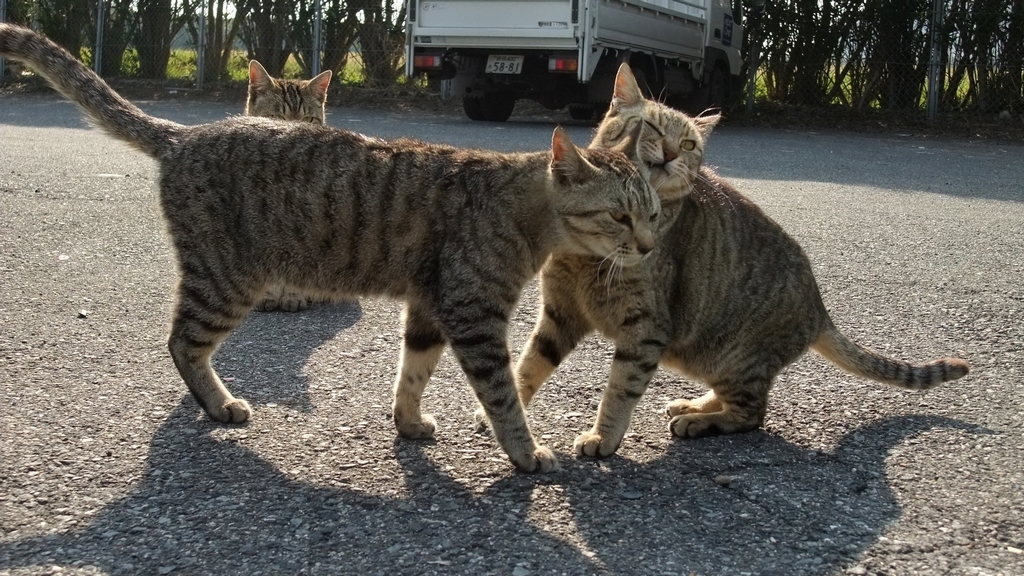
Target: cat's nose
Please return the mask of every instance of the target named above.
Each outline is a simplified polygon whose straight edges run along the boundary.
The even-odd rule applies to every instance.
[[[665,150],[663,153],[664,163],[668,163],[678,158],[678,154],[674,152]]]

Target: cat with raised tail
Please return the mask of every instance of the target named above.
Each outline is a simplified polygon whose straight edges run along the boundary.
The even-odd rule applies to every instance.
[[[187,126],[150,116],[123,98],[64,49],[27,28],[0,23],[0,55],[23,61],[82,109],[103,130],[154,157],[159,164],[159,199],[176,252],[180,278],[168,345],[176,367],[194,398],[214,421],[243,422],[252,416],[249,403],[230,394],[210,365],[211,356],[273,282],[279,282],[322,298],[378,296],[404,300],[404,338],[396,384],[393,417],[400,436],[414,438],[432,437],[436,422],[420,409],[421,395],[446,345],[450,345],[503,448],[515,466],[524,471],[550,471],[558,465],[553,453],[535,442],[516,392],[507,344],[508,321],[523,288],[552,254],[573,253],[615,261],[619,268],[639,264],[653,248],[660,203],[636,157],[637,128],[617,149],[578,150],[560,128],[554,130],[550,152],[502,154],[406,140],[381,140],[316,124],[243,116],[205,125]]]
[[[593,255],[555,254],[541,272],[542,306],[536,325],[517,366],[517,386],[526,406],[558,365],[588,333],[597,330],[616,344],[610,375],[593,427],[576,438],[575,449],[580,455],[609,456],[617,450],[636,406],[659,365],[708,384],[710,391],[696,399],[679,399],[667,404],[671,432],[682,439],[752,430],[764,424],[770,390],[778,373],[811,348],[847,372],[905,389],[922,390],[968,374],[968,363],[958,358],[943,358],[922,365],[891,359],[857,345],[836,329],[823,302],[808,258],[797,243],[775,221],[711,169],[701,165],[705,141],[718,116],[691,117],[643,96],[628,66],[623,63],[616,78],[612,103],[590,146],[617,147],[637,128],[642,126],[639,153],[660,196],[663,212],[658,227],[655,250],[638,266],[613,270]]]

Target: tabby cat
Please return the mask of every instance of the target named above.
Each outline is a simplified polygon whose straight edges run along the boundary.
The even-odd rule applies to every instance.
[[[635,407],[659,364],[706,383],[711,390],[696,400],[677,399],[667,406],[672,434],[685,438],[750,430],[763,425],[769,391],[777,374],[810,347],[840,367],[856,375],[908,389],[924,389],[968,374],[968,363],[949,357],[920,365],[889,359],[854,344],[835,328],[823,303],[808,259],[797,243],[760,209],[707,167],[699,167],[705,137],[717,118],[692,118],[643,97],[627,65],[622,65],[617,76],[612,104],[590,147],[612,147],[641,125],[640,158],[649,164],[652,181],[662,198],[663,215],[655,250],[637,267],[620,269],[590,255],[558,254],[541,269],[542,310],[516,370],[520,397],[525,406],[557,366],[585,335],[595,329],[616,343],[608,384],[592,429],[578,436],[574,446],[577,454],[607,456],[617,451]]]
[[[279,122],[243,116],[191,127],[146,115],[56,44],[24,27],[0,23],[0,55],[25,61],[108,132],[142,150],[159,161],[160,202],[178,258],[180,279],[169,341],[171,357],[190,391],[212,420],[243,423],[252,413],[247,401],[231,396],[209,363],[217,347],[247,315],[268,284],[282,281],[314,295],[331,297],[380,296],[405,299],[403,348],[396,383],[393,415],[399,434],[412,439],[432,436],[436,422],[420,410],[420,396],[446,345],[450,344],[495,432],[496,439],[518,469],[548,471],[558,465],[552,451],[535,443],[516,392],[507,345],[508,321],[524,285],[553,253],[589,254],[633,266],[655,247],[651,222],[657,219],[660,202],[635,158],[639,129],[616,150],[578,150],[559,127],[554,130],[551,152],[505,154],[428,144],[406,139],[386,141],[312,124]]]
[[[249,76],[248,93],[245,110],[245,115],[271,118],[289,121],[301,121],[325,125],[325,102],[332,74],[329,69],[309,80],[280,79],[272,77],[258,61],[252,59],[249,64]],[[256,302],[255,309],[261,311],[279,310],[293,312],[305,310],[312,302],[311,297],[293,289],[288,289],[284,283],[276,283],[269,287],[263,297]]]

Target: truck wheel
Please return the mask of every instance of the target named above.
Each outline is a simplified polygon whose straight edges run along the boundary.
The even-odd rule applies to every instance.
[[[514,109],[515,103],[515,99],[511,95],[496,93],[486,93],[482,100],[481,105],[482,112],[485,120],[493,122],[504,122],[510,117]]]
[[[706,104],[707,108],[714,108],[721,109],[726,106],[728,97],[728,89],[725,75],[719,67],[713,71],[707,87],[707,100]]]
[[[468,118],[474,121],[482,121],[486,120],[482,106],[482,98],[474,97],[464,96],[462,100],[464,112]]]
[[[594,107],[586,104],[570,104],[568,108],[570,117],[575,120],[590,120],[594,115]]]

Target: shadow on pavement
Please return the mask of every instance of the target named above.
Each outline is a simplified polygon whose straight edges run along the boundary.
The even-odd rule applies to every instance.
[[[868,424],[847,436],[832,454],[813,453],[764,432],[700,441],[676,442],[664,456],[644,465],[616,457],[603,461],[563,459],[565,470],[547,477],[507,474],[481,493],[468,489],[429,460],[422,444],[396,439],[393,452],[405,476],[390,493],[372,494],[337,483],[327,486],[298,481],[222,431],[231,429],[197,418],[194,401],[185,397],[153,437],[145,471],[132,492],[102,508],[88,525],[69,532],[0,543],[0,570],[40,566],[91,566],[112,574],[216,573],[221,574],[335,574],[512,573],[521,560],[533,566],[532,573],[594,574],[690,573],[823,574],[835,572],[877,541],[880,532],[902,512],[885,476],[887,452],[908,437],[935,428],[979,429],[951,420],[932,417],[896,417]],[[568,504],[553,510],[533,510],[535,489],[562,489]],[[548,514],[571,514],[577,528],[577,536],[553,534],[544,529]],[[728,474],[737,469],[728,488],[713,483],[713,474]]]

